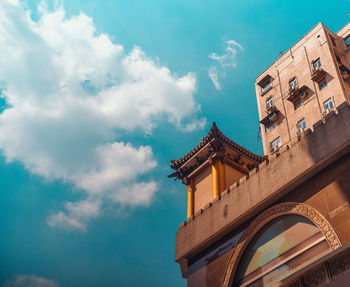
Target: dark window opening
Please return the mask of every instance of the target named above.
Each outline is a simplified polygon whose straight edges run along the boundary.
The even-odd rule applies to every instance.
[[[302,102],[300,96],[294,103],[294,110],[296,110],[302,106]]]
[[[270,120],[266,122],[265,126],[265,130],[266,132],[276,127],[277,123],[273,121]]]
[[[325,78],[324,78],[318,82],[318,85],[320,90],[324,89],[327,85],[327,82]]]
[[[342,65],[342,62],[339,56],[337,55],[335,55],[336,60],[338,63],[338,64]]]

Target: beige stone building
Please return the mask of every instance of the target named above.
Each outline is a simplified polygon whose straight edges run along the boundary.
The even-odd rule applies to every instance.
[[[175,261],[179,263],[183,275],[189,287],[202,286],[350,286],[350,107],[349,103],[350,87],[349,83],[350,69],[350,23],[334,34],[320,22],[259,76],[255,84],[264,151],[264,156],[256,155],[226,137],[214,123],[209,132],[194,149],[181,158],[170,163],[175,172],[169,176],[181,180],[186,185],[188,197],[187,208],[187,220],[181,223],[176,234]]]
[[[325,117],[328,112],[345,102],[349,103],[350,87],[349,83],[350,69],[350,38],[346,38],[350,35],[350,23],[335,34],[321,23],[319,23],[271,65],[258,77],[255,85],[260,119],[262,124],[261,130],[265,155],[270,155],[280,146],[290,141],[298,134],[308,128],[312,128],[313,124]]]

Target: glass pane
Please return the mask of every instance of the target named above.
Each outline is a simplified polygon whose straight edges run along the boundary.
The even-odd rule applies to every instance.
[[[261,89],[262,94],[263,93],[268,90],[271,86],[271,82],[266,83]]]
[[[296,215],[284,215],[270,222],[259,232],[248,246],[243,256],[236,274],[234,286],[264,286],[281,281],[281,280],[322,256],[330,250],[324,236],[312,222],[302,216]]]
[[[350,36],[348,36],[345,40],[346,45],[349,47],[350,45]]]

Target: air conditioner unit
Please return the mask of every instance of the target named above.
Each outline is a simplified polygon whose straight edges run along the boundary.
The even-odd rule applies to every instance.
[[[296,133],[296,135],[298,135],[302,134],[305,130],[304,128],[300,128],[302,129],[298,129]]]
[[[269,116],[269,120],[272,121],[277,121],[278,117],[278,114],[276,112],[272,112]]]

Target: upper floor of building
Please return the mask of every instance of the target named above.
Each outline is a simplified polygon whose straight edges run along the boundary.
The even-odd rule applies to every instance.
[[[264,151],[265,155],[270,155],[274,153],[283,145],[287,143],[318,121],[335,108],[345,102],[349,103],[350,87],[349,77],[350,73],[350,22],[335,34],[321,23],[319,23],[313,28],[266,69],[262,74],[258,76],[255,85]]]

